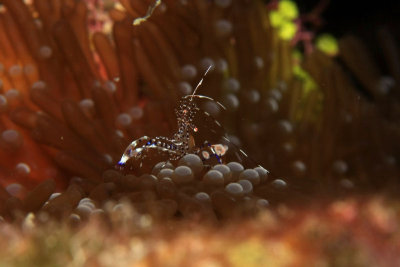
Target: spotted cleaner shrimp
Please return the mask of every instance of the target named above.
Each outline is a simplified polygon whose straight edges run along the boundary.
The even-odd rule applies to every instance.
[[[157,157],[161,160],[172,161],[178,160],[187,154],[197,154],[204,161],[214,157],[218,163],[222,163],[222,158],[226,153],[228,149],[228,145],[224,144],[213,144],[206,140],[198,147],[195,141],[194,134],[198,132],[198,128],[194,123],[194,117],[200,110],[193,100],[196,98],[209,100],[214,102],[225,111],[225,106],[210,97],[196,94],[204,79],[207,74],[212,67],[211,64],[206,71],[198,84],[192,94],[183,96],[180,101],[178,107],[175,111],[178,127],[178,131],[170,138],[161,136],[152,138],[145,136],[135,140],[128,145],[116,167],[119,169],[126,169],[128,161],[139,162],[137,167],[141,168],[144,160],[150,157]],[[222,138],[228,143],[230,143],[229,139],[224,135]],[[240,153],[247,157],[247,155],[239,148]],[[217,125],[221,126],[218,121],[214,120]],[[203,112],[209,117],[211,117],[207,112]],[[131,166],[128,168],[132,169],[135,167]]]

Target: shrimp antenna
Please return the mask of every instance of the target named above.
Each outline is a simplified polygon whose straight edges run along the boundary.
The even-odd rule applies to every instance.
[[[227,110],[227,108],[222,104],[218,101],[217,101],[214,99],[210,97],[202,95],[190,95],[189,97],[192,99],[194,97],[202,99],[206,99],[214,102],[222,108],[222,109]]]
[[[193,98],[193,97],[195,94],[198,88],[199,88],[203,81],[205,77],[209,71],[213,66],[213,64],[211,64],[207,69],[204,74],[203,76],[197,85],[191,96],[191,101]]]

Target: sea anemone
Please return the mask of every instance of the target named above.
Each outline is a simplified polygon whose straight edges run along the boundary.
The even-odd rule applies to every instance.
[[[25,2],[18,1],[3,1],[2,13],[2,129],[1,142],[3,198],[25,198],[20,205],[25,206],[32,200],[25,194],[41,181],[47,189],[36,208],[23,208],[27,211],[37,210],[54,191],[79,185],[81,198],[104,184],[104,179],[113,173],[119,177],[118,171],[111,170],[131,141],[142,136],[171,135],[177,127],[173,109],[181,96],[190,93],[207,67],[213,66],[201,88],[201,94],[212,97],[227,106],[227,112],[220,111],[213,102],[198,103],[200,109],[212,114],[224,127],[232,142],[245,149],[248,155],[271,171],[277,179],[297,192],[338,194],[343,188],[361,190],[391,184],[397,172],[395,136],[399,133],[395,124],[398,101],[395,97],[398,75],[394,62],[388,56],[392,79],[380,74],[363,43],[353,36],[343,37],[336,46],[336,39],[321,36],[315,49],[304,56],[294,50],[292,39],[296,37],[301,23],[295,3],[282,1],[267,8],[260,2],[236,1],[193,1],[163,1],[143,23],[132,25],[134,19],[145,16],[151,1],[56,1],[49,3],[42,1]],[[200,139],[210,141],[214,138],[212,126],[199,124]],[[382,31],[385,51],[397,49],[388,31]],[[264,198],[274,198],[275,191],[260,186],[257,192]],[[244,166],[244,175],[251,174],[251,166]],[[237,190],[238,186],[225,183],[228,189]],[[386,179],[377,181],[383,170]],[[154,165],[143,167],[149,173]],[[206,182],[215,176],[205,175]],[[129,175],[144,173],[137,170]],[[48,179],[56,181],[55,187]],[[71,205],[76,206],[78,198]]]
[[[152,222],[168,222],[167,226],[178,227],[181,218],[213,225],[238,217],[233,229],[220,234],[223,239],[243,225],[266,235],[275,229],[281,238],[289,238],[281,229],[289,225],[308,236],[318,214],[327,221],[338,218],[349,221],[339,223],[355,226],[364,215],[356,212],[356,206],[375,213],[367,219],[381,232],[394,233],[390,224],[397,220],[388,210],[381,211],[383,201],[364,205],[353,199],[325,204],[325,200],[351,193],[369,193],[380,189],[386,193],[398,187],[399,115],[399,84],[398,47],[389,29],[380,29],[378,37],[383,57],[372,52],[360,38],[350,35],[337,38],[328,34],[317,35],[305,26],[306,16],[300,15],[294,1],[272,1],[267,5],[260,1],[199,0],[195,1],[143,1],[1,0],[0,15],[0,109],[1,115],[0,158],[0,214],[2,219],[18,223],[24,229],[35,229],[43,223],[50,225],[54,218],[73,227],[94,223],[132,235],[152,229]],[[154,138],[175,136],[180,119],[179,100],[191,93],[203,78],[197,93],[215,100],[193,99],[196,115],[190,127],[196,131],[188,139],[191,148],[205,144],[208,150],[194,149],[175,158],[150,154],[133,158],[131,168],[115,167],[131,142],[144,136]],[[224,262],[235,261],[248,247],[261,248],[262,241],[255,239],[245,246],[230,247]],[[318,206],[310,213],[301,209],[317,200],[329,211],[320,212]],[[254,224],[267,218],[266,229],[259,229]],[[295,254],[292,246],[282,248],[281,253]],[[285,222],[282,227],[277,226],[276,220]],[[155,253],[166,253],[161,246]],[[379,221],[378,212],[386,218]],[[288,243],[302,242],[289,239]],[[221,140],[229,142],[226,148]]]

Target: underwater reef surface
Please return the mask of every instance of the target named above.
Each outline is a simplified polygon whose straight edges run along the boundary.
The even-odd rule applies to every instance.
[[[273,266],[301,266],[308,262],[345,266],[385,265],[395,261],[399,242],[394,225],[399,222],[398,213],[400,123],[399,86],[400,76],[398,34],[391,28],[380,27],[371,31],[370,43],[352,34],[336,38],[329,34],[319,34],[323,4],[308,13],[300,13],[295,3],[287,0],[269,2],[237,0],[149,1],[2,0],[0,8],[0,198],[1,234],[16,241],[4,253],[4,264],[22,265],[34,259],[36,264],[52,260],[106,267],[112,263],[110,251],[121,254],[121,266],[142,262],[144,266],[165,263],[188,265],[189,258],[179,257],[178,248],[190,243],[200,264],[257,265],[270,261]],[[113,233],[110,237],[98,235],[90,247],[74,245],[103,230]],[[54,259],[32,247],[39,240],[44,251],[54,251]],[[100,246],[107,237],[111,239],[110,248]],[[198,85],[195,98],[184,97],[191,94]],[[310,242],[321,243],[326,246],[312,246]],[[217,246],[227,247],[226,251],[217,250]],[[315,228],[317,233],[307,234]]]
[[[266,210],[250,220],[236,220],[220,225],[212,225],[197,221],[165,221],[160,225],[147,216],[132,212],[127,203],[107,211],[112,215],[107,223],[96,215],[85,225],[79,224],[76,217],[61,225],[57,224],[37,225],[33,216],[25,220],[21,228],[3,224],[0,230],[0,261],[3,266],[191,266],[371,266],[396,266],[400,263],[399,252],[399,233],[397,227],[399,219],[399,203],[380,198],[348,199],[331,202],[327,205],[315,205],[306,209],[293,209],[283,206],[275,210]]]

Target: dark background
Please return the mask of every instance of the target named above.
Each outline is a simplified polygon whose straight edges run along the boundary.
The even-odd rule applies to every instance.
[[[325,11],[322,14],[322,18],[324,22],[323,27],[319,30],[322,32],[330,32],[337,36],[340,36],[349,33],[357,33],[363,35],[367,34],[372,29],[384,25],[398,32],[400,24],[400,1],[389,1],[387,0],[379,1],[335,0],[331,0]],[[317,5],[320,0],[296,0],[298,6],[302,14],[309,12]]]
[[[345,35],[354,35],[360,39],[369,50],[375,62],[383,74],[388,74],[387,64],[382,53],[382,48],[379,43],[379,36],[378,32],[383,28],[391,34],[397,44],[400,44],[400,0],[395,1],[383,0],[379,1],[334,0],[330,0],[328,5],[321,15],[322,22],[319,28],[315,28],[310,22],[304,25],[317,34],[322,33],[329,33],[339,38]],[[322,0],[295,0],[297,4],[301,14],[308,14]],[[360,86],[356,86],[362,92],[367,92]]]

